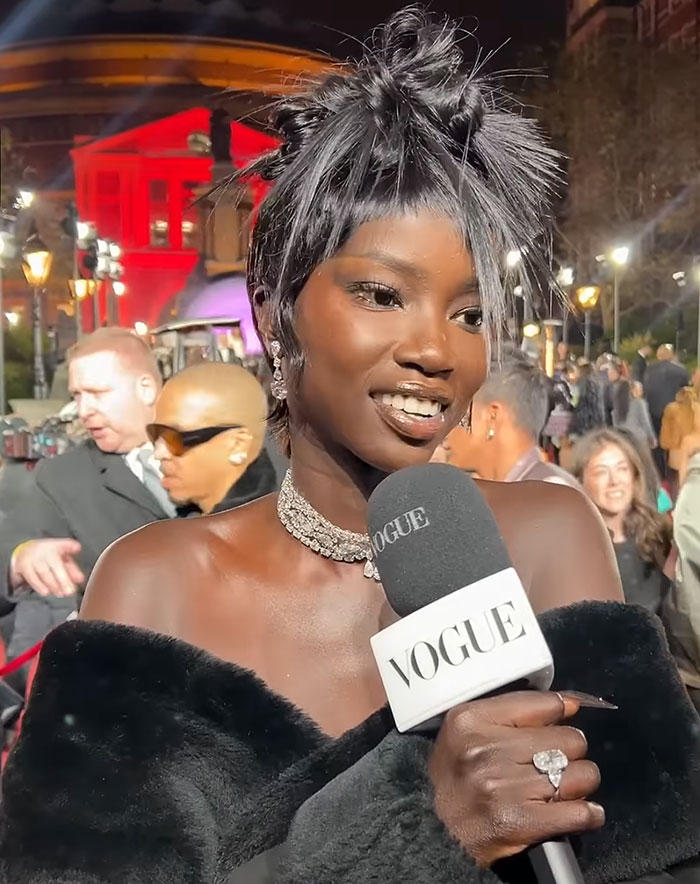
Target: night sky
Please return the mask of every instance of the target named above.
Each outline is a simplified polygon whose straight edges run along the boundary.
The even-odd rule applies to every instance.
[[[422,1],[435,11],[448,14],[460,20],[471,29],[475,28],[482,47],[490,51],[509,41],[498,56],[497,67],[510,66],[517,62],[529,47],[535,45],[546,46],[563,38],[566,0],[431,0]],[[260,13],[266,8],[278,11],[280,23],[301,22],[310,40],[303,41],[307,48],[319,48],[339,57],[358,53],[356,41],[344,39],[340,32],[363,38],[374,27],[411,0],[225,0],[221,5],[225,11],[228,5]],[[60,6],[56,0],[0,0],[0,40],[37,39],[37,29],[47,28],[47,12],[55,13]],[[142,0],[142,11],[156,11],[161,32],[167,32],[175,10],[201,16],[206,10],[220,5],[216,0]],[[81,9],[89,11],[89,18],[96,8],[106,14],[133,14],[139,7],[139,0],[73,0],[68,9],[73,16]],[[294,43],[293,30],[289,35]],[[266,37],[264,32],[256,37]]]
[[[511,41],[504,49],[501,57],[508,63],[512,63],[527,46],[563,39],[566,0],[460,0],[436,0],[428,5],[435,11],[448,14],[463,21],[470,29],[476,24],[480,42],[485,49],[490,50],[498,47],[506,41]],[[357,36],[363,36],[373,27],[405,4],[399,0],[330,0],[293,0],[295,14]]]

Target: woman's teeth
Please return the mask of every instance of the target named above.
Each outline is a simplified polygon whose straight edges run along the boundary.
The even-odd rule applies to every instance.
[[[397,394],[390,394],[386,393],[381,395],[380,401],[385,405],[415,416],[426,417],[436,417],[442,410],[441,404],[432,400]]]

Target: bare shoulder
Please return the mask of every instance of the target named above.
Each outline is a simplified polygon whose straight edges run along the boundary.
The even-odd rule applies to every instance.
[[[571,487],[547,482],[525,481],[511,483],[479,482],[479,487],[495,516],[512,560],[521,577],[536,612],[585,600],[623,600],[622,591],[611,539],[599,513],[587,496]]]
[[[169,621],[176,617],[196,588],[206,583],[221,561],[236,562],[240,571],[244,571],[248,552],[269,521],[275,498],[270,495],[230,511],[210,516],[154,522],[115,541],[100,557],[91,575],[80,611],[80,619],[98,619],[170,632]]]

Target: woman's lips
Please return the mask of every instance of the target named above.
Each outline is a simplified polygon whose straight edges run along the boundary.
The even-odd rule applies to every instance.
[[[383,403],[375,398],[373,400],[383,420],[393,429],[402,436],[422,441],[430,441],[444,429],[444,411],[433,417],[421,417],[412,415]]]

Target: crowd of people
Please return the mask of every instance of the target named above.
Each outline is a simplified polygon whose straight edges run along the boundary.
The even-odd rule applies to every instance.
[[[193,365],[163,383],[151,350],[128,330],[105,328],[83,338],[68,355],[69,386],[90,441],[38,467],[32,487],[0,526],[0,554],[12,620],[7,629],[10,658],[43,642],[20,733],[5,765],[0,813],[0,884],[208,884],[212,882],[487,884],[530,882],[528,849],[575,834],[570,860],[598,884],[695,882],[700,871],[700,728],[688,695],[699,690],[696,528],[700,468],[692,384],[666,345],[651,366],[642,350],[630,376],[617,358],[561,363],[553,380],[516,350],[488,369],[488,355],[505,325],[509,287],[503,264],[510,249],[527,248],[527,271],[547,271],[543,242],[560,164],[533,121],[508,104],[500,87],[466,64],[457,26],[411,6],[376,31],[358,63],[332,73],[307,93],[286,97],[275,116],[281,146],[238,171],[229,185],[259,176],[271,184],[256,213],[247,265],[248,291],[270,374],[268,391],[239,365]],[[368,531],[368,499],[386,476],[410,468],[460,475],[428,463],[433,457],[473,474],[503,542],[498,575],[514,575],[555,662],[551,690],[522,690],[522,674],[450,710],[426,733],[398,733],[370,647],[376,633],[397,625]],[[494,609],[505,645],[523,637],[508,599]],[[467,644],[458,662],[444,643],[452,621],[435,641],[449,671],[472,664]],[[488,669],[490,650],[475,640],[474,653]],[[465,535],[463,548],[477,561],[482,553]],[[435,580],[448,577],[436,551]],[[419,647],[400,649],[410,663]],[[427,523],[417,508],[415,530]]]
[[[656,360],[650,364],[651,346],[640,348],[631,366],[610,354],[602,355],[595,364],[569,357],[567,346],[560,346],[560,360],[552,380],[523,353],[511,353],[505,364],[495,365],[473,400],[470,427],[456,427],[440,447],[434,459],[452,463],[480,478],[510,481],[533,479],[568,485],[587,495],[597,508],[611,537],[626,602],[642,605],[664,621],[673,649],[680,647],[681,668],[693,702],[700,708],[700,605],[692,575],[700,568],[700,551],[691,545],[695,531],[690,500],[696,493],[685,487],[689,473],[693,477],[700,446],[700,371],[691,380],[685,368],[676,361],[673,346],[664,343],[656,352]],[[684,538],[682,554],[678,556],[679,536]],[[682,502],[679,513],[674,512],[677,496]]]

